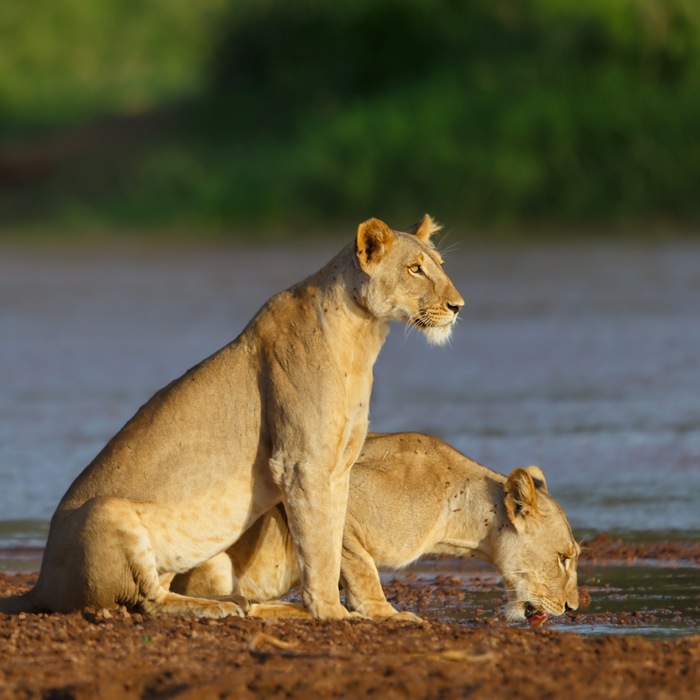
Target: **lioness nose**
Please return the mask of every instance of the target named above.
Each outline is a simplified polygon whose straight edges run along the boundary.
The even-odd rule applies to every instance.
[[[578,606],[571,607],[567,601],[565,604],[565,612],[572,612],[578,608]]]
[[[459,303],[449,302],[446,304],[447,308],[451,311],[456,315],[458,314],[461,309],[464,305],[464,301],[462,300],[461,299]]]

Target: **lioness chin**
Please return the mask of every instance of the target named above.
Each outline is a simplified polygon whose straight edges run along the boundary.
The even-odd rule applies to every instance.
[[[517,468],[507,478],[476,463],[438,439],[414,433],[388,435],[370,434],[351,473],[348,509],[344,532],[341,580],[350,609],[374,619],[420,619],[408,611],[398,612],[385,598],[376,567],[401,568],[427,553],[479,558],[495,565],[503,577],[508,595],[507,615],[511,620],[526,619],[533,627],[541,624],[548,618],[578,608],[577,561],[580,550],[563,510],[548,493],[544,477],[539,467]],[[191,572],[174,578],[171,588],[190,595],[240,596],[254,603],[278,598],[299,582],[299,571],[283,507],[279,506],[260,518],[229,550]],[[294,605],[251,605],[249,615],[298,615]]]
[[[349,614],[339,601],[338,584],[349,475],[366,436],[373,367],[392,321],[402,321],[423,330],[434,343],[447,340],[464,301],[442,269],[442,260],[430,238],[439,227],[427,215],[407,233],[396,232],[375,218],[360,224],[354,241],[317,273],[270,299],[234,341],[158,392],[136,413],[71,485],[54,514],[37,585],[25,594],[0,600],[0,612],[39,611],[68,612],[85,608],[112,608],[123,605],[153,614],[182,614],[217,617],[244,613],[237,601],[216,601],[175,594],[161,585],[161,577],[188,571],[231,546],[259,517],[283,501],[300,563],[304,604],[315,618],[342,618]]]

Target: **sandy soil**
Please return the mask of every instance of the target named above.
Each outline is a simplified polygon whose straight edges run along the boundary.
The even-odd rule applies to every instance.
[[[593,638],[567,633],[509,625],[492,611],[478,611],[473,620],[458,625],[442,622],[378,624],[363,620],[340,622],[238,619],[204,621],[182,618],[153,619],[122,611],[89,611],[68,615],[0,615],[0,700],[15,698],[294,698],[374,696],[380,698],[436,697],[511,698],[696,698],[700,682],[700,635],[669,641],[648,640],[631,634]],[[589,544],[584,555],[590,561],[651,558],[700,562],[700,548],[697,544],[627,545],[601,536]],[[389,585],[387,593],[397,605],[417,606],[426,593],[419,582]],[[35,574],[0,575],[0,596],[21,591],[35,580]],[[449,577],[439,577],[430,585],[430,595],[451,596]],[[586,616],[585,608],[572,615]]]

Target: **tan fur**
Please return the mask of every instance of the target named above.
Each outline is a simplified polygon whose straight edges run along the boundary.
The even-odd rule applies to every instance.
[[[577,564],[579,549],[563,510],[547,492],[543,474],[538,467],[516,468],[508,478],[477,464],[436,438],[413,433],[389,435],[369,434],[361,454],[351,472],[348,508],[344,535],[341,579],[350,608],[370,618],[419,619],[410,612],[397,612],[384,597],[377,567],[401,568],[428,553],[477,558],[494,564],[502,575],[509,595],[508,614],[511,619],[523,619],[526,610],[556,615],[578,607]],[[215,595],[236,594],[255,603],[281,597],[298,582],[298,569],[282,506],[267,513],[227,551],[198,569],[173,580],[173,588],[182,592]],[[251,605],[250,615],[285,614],[285,609],[269,609],[264,605]]]
[[[355,240],[316,274],[270,299],[236,339],[156,394],[135,415],[73,483],[54,513],[38,583],[29,593],[0,601],[0,611],[42,610],[68,612],[87,607],[110,608],[124,604],[154,614],[172,613],[216,617],[243,613],[242,601],[216,601],[177,595],[161,585],[175,574],[190,570],[231,546],[259,517],[283,501],[300,564],[304,603],[315,618],[340,618],[348,615],[338,596],[343,522],[346,509],[349,471],[366,437],[373,366],[393,319],[415,325],[426,332],[428,340],[439,343],[448,338],[463,300],[443,271],[441,257],[429,240],[434,224],[426,214],[414,235],[394,231],[376,218],[360,224]]]

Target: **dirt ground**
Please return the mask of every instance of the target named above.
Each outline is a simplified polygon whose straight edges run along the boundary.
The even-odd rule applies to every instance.
[[[19,698],[326,698],[330,697],[433,698],[696,698],[700,684],[700,635],[671,640],[651,640],[628,634],[593,638],[549,629],[547,624],[538,629],[509,625],[491,610],[479,610],[469,622],[377,623],[361,620],[338,622],[238,619],[212,621],[183,618],[153,619],[122,611],[89,611],[67,615],[0,615],[0,700]],[[628,545],[601,536],[586,546],[584,561],[638,560],[648,558],[700,562],[699,544]],[[420,581],[388,585],[388,597],[397,605],[416,609],[426,594]],[[20,592],[36,579],[36,574],[0,575],[0,595]],[[430,595],[450,596],[450,577],[440,577],[430,585]],[[571,615],[586,616],[585,608]]]

